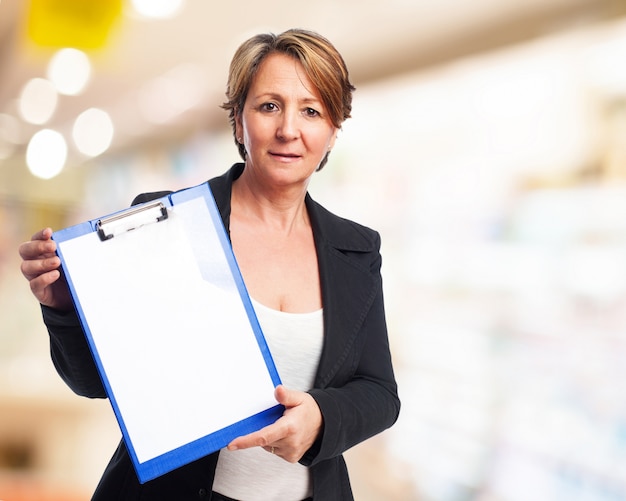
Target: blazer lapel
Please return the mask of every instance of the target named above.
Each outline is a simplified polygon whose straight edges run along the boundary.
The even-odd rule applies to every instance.
[[[315,382],[315,388],[326,388],[341,369],[354,353],[356,338],[376,295],[378,275],[373,275],[370,270],[364,267],[361,260],[354,259],[354,253],[368,253],[374,250],[372,241],[366,238],[343,220],[332,214],[315,202],[307,195],[307,208],[311,218],[318,257],[324,312],[324,344]]]

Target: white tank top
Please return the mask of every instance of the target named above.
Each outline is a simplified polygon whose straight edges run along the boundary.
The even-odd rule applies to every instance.
[[[223,495],[242,501],[272,501],[278,499],[286,501],[298,501],[313,495],[309,469],[298,463],[292,464],[258,447],[235,451],[221,450],[219,457],[213,486],[213,490]],[[253,300],[255,311],[282,382],[287,388],[306,391],[312,388],[323,345],[323,310],[307,313],[287,313],[271,309]]]

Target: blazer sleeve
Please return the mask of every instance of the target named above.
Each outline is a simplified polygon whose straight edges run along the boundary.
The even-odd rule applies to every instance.
[[[80,323],[78,316],[75,311],[63,312],[42,305],[43,318],[50,337],[51,358],[57,372],[63,380],[76,394],[91,398],[106,398],[107,396],[85,335]]]
[[[385,317],[382,283],[380,272],[381,262],[380,249],[380,238],[377,233],[376,252],[370,253],[370,272],[377,277],[373,302],[362,324],[352,351],[354,358],[343,363],[343,367],[327,387],[311,389],[310,393],[319,405],[324,421],[323,430],[315,444],[303,457],[300,462],[307,466],[341,455],[348,449],[390,427],[398,419],[400,404],[392,363]]]

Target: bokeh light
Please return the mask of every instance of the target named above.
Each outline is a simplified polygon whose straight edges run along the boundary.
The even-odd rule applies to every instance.
[[[26,160],[28,168],[33,175],[42,179],[49,179],[54,177],[60,173],[64,167],[67,156],[67,145],[65,140],[59,132],[49,129],[43,129],[36,133],[32,138],[27,147]]]
[[[32,124],[40,125],[46,123],[52,116],[56,110],[58,99],[58,94],[53,84],[48,80],[41,78],[33,78],[26,83],[22,90],[19,101],[19,111],[23,119]]]
[[[105,152],[111,144],[114,132],[114,128],[113,123],[108,113],[100,109],[94,108],[90,108],[79,115],[74,124],[72,132],[73,139],[79,151],[84,154],[92,157],[97,156]]]
[[[180,10],[183,5],[183,0],[132,0],[133,7],[140,15],[151,18],[160,18],[160,19],[172,17]]]
[[[48,78],[54,85],[60,94],[69,95],[78,95],[84,90],[90,79],[91,75],[91,65],[88,56],[83,52],[79,50],[71,48],[64,48],[55,53],[49,62],[47,74]]]

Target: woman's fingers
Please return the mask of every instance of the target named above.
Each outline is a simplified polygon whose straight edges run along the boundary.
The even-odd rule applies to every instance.
[[[280,385],[276,391],[276,398],[286,409],[282,417],[275,422],[256,432],[238,438],[232,441],[227,447],[231,450],[242,449],[260,446],[269,452],[277,455],[290,462],[297,462],[311,446],[317,437],[321,428],[322,422],[321,412],[313,398],[307,393],[288,389]]]
[[[55,308],[67,310],[73,307],[67,285],[64,280],[58,280],[62,277],[59,269],[61,262],[56,253],[56,243],[51,239],[52,231],[49,227],[34,234],[30,240],[21,244],[18,249],[22,262],[20,266],[21,272],[29,282],[31,291],[41,304]]]

